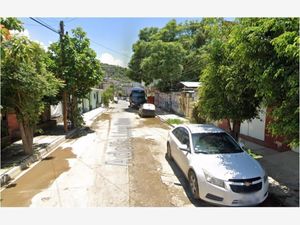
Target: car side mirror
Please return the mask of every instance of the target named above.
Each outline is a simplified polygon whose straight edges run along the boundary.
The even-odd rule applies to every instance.
[[[185,144],[183,144],[178,148],[183,151],[190,152],[190,151],[189,147]]]

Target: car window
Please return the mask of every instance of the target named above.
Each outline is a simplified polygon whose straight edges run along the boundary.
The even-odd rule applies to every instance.
[[[188,131],[186,129],[182,128],[181,133],[182,131],[181,139],[181,143],[184,144],[185,144],[189,147],[190,147],[190,143]]]
[[[172,132],[175,137],[179,140],[180,132],[179,128],[177,128],[172,131]]]
[[[195,153],[216,154],[237,153],[243,152],[243,151],[235,142],[231,136],[224,132],[220,133],[202,133],[192,134],[192,140],[195,151]]]

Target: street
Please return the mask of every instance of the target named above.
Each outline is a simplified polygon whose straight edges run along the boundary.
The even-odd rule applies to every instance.
[[[12,183],[1,193],[1,207],[104,207],[117,206],[126,207],[130,206],[161,207],[177,206],[181,207],[198,206],[212,206],[206,202],[193,200],[188,184],[183,174],[176,164],[166,158],[166,140],[169,127],[157,118],[140,118],[135,110],[128,108],[128,102],[120,100],[118,104],[113,104],[109,110],[96,118],[91,124],[80,131],[77,136],[66,141],[34,167],[30,168],[28,172]],[[260,206],[276,206],[277,202],[270,197]]]
[[[3,208],[8,206],[21,207],[27,206],[34,207],[77,207],[132,206],[188,206],[193,205],[186,195],[187,183],[182,186],[183,177],[174,164],[169,164],[165,157],[167,132],[169,128],[157,118],[149,118],[143,119],[138,116],[135,110],[128,109],[128,102],[120,101],[105,113],[98,117],[89,128],[84,129],[76,138],[69,139],[28,172],[6,188],[1,194]],[[176,172],[173,172],[174,167]]]

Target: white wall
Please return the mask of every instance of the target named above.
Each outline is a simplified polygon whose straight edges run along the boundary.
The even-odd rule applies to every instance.
[[[259,114],[259,119],[256,119],[256,118],[250,121],[245,121],[241,124],[241,128],[240,133],[257,139],[264,141],[265,137],[265,131],[266,113],[266,109],[262,109],[260,113]]]
[[[51,113],[51,117],[58,117],[63,115],[62,108],[62,103],[60,102],[56,105],[51,105],[50,108]]]

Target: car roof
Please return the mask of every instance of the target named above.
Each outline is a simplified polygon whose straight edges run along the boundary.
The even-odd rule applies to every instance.
[[[144,91],[144,89],[140,87],[134,87],[130,90],[133,91]]]
[[[223,129],[219,128],[214,125],[210,124],[183,124],[177,127],[184,127],[190,130],[191,133],[221,133],[226,132]]]

